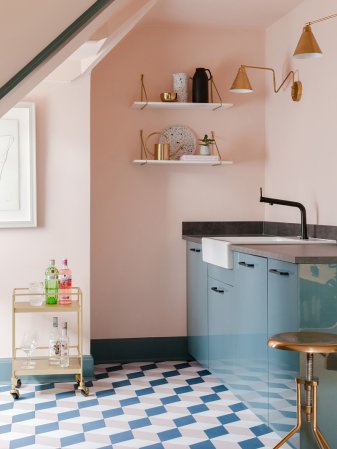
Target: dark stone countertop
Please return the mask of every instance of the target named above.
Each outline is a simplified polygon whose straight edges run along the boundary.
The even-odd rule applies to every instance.
[[[300,244],[299,245],[293,244],[289,245],[277,244],[268,245],[264,244],[260,245],[256,244],[254,245],[250,244],[232,245],[233,251],[238,251],[248,254],[271,258],[282,261],[300,264],[308,264],[312,263],[319,264],[324,264],[337,263],[337,243],[325,244],[318,244]],[[183,240],[191,241],[195,243],[201,243],[202,235],[182,235]],[[213,237],[209,235],[206,237]]]

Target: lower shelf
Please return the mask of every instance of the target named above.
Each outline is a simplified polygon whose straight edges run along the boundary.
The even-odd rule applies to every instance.
[[[229,165],[233,164],[233,161],[192,161],[170,160],[132,160],[133,164],[138,165],[201,165],[210,166]]]
[[[23,366],[23,365],[26,360],[24,357],[20,358],[15,358],[13,361],[13,366],[14,372],[16,376],[25,375],[34,375],[63,374],[81,374],[81,356],[71,356],[70,359],[69,367],[63,368],[59,366],[54,366],[49,364],[49,357],[34,358],[30,359],[36,364],[31,368],[27,368]]]

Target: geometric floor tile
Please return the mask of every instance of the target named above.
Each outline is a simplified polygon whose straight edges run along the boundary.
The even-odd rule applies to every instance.
[[[249,385],[256,385],[259,392],[263,390],[258,375],[249,373],[243,375],[239,386],[241,394],[235,395],[229,385],[225,385],[196,362],[164,362],[156,363],[138,363],[96,365],[95,370],[95,379],[90,387],[90,395],[85,397],[75,391],[78,385],[71,383],[56,383],[41,385],[22,385],[19,400],[13,401],[6,386],[0,388],[0,449],[13,449],[17,448],[40,449],[58,448],[67,449],[247,449],[271,448],[281,439],[249,408],[249,401],[256,402],[256,394]],[[290,425],[293,415],[293,403],[286,397],[287,389],[276,379],[273,385],[275,392],[275,401],[283,406],[284,425]],[[234,385],[233,390],[238,390],[238,385]]]

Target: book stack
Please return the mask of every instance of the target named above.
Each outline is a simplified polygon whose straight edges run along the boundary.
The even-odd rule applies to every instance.
[[[219,156],[217,155],[197,155],[189,154],[185,154],[180,157],[181,162],[182,161],[208,161],[210,162],[215,161],[219,161]]]

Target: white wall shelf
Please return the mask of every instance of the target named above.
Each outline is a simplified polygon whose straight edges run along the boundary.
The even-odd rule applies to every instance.
[[[197,165],[210,166],[229,165],[233,164],[233,161],[199,161],[191,161],[171,160],[133,160],[132,163],[136,165]]]
[[[151,102],[135,101],[132,106],[135,109],[146,109],[144,108],[153,109],[161,109],[182,110],[223,110],[231,108],[234,105],[231,103],[202,103],[180,102]]]

